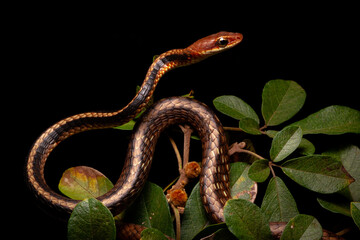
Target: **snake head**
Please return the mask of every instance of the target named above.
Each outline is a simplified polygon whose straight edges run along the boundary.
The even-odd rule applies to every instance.
[[[227,32],[223,31],[218,33],[210,35],[199,40],[194,43],[187,48],[190,52],[196,53],[204,57],[206,56],[210,56],[235,46],[241,42],[244,36],[240,33]]]

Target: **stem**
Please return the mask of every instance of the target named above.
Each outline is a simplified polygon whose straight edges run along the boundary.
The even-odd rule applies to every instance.
[[[170,137],[169,138],[172,145],[176,154],[178,163],[180,176],[179,177],[176,182],[172,187],[171,190],[182,189],[188,184],[189,180],[185,173],[184,169],[183,169],[186,164],[188,163],[189,159],[190,142],[191,134],[194,131],[187,125],[183,126],[179,125],[184,135],[184,144],[183,157],[183,161],[182,159],[176,144],[174,140]]]
[[[275,177],[276,177],[275,171],[274,170],[272,166],[277,166],[270,161],[269,162],[269,167],[274,178]]]
[[[188,125],[182,126],[180,124],[179,128],[180,127],[184,135],[184,139],[183,154],[183,166],[184,166],[188,163],[189,159],[190,144],[191,134],[194,131]]]
[[[239,128],[235,127],[223,127],[224,130],[231,131],[238,131],[242,132],[243,130]]]
[[[182,167],[182,161],[180,153],[176,144],[174,140],[169,135],[169,139],[171,143],[177,158],[179,170],[180,174],[181,173]]]
[[[265,125],[259,128],[259,131],[263,132],[263,130],[267,128],[267,127],[266,123]]]
[[[180,240],[181,238],[181,232],[180,215],[179,210],[172,204],[170,204],[173,210],[175,218],[176,226],[176,240]]]
[[[351,231],[353,229],[349,228],[346,228],[336,233],[336,235],[341,236]]]
[[[261,156],[251,151],[244,149],[239,149],[241,150],[237,152],[241,152],[249,154],[257,158],[262,159],[266,159]]]

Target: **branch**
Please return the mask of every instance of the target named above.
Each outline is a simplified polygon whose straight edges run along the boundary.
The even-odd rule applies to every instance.
[[[261,156],[257,154],[254,152],[244,149],[246,147],[246,143],[245,142],[241,142],[239,143],[235,142],[235,143],[231,145],[229,151],[229,155],[233,155],[235,153],[246,153],[251,155],[257,158],[262,159],[266,159]]]
[[[171,143],[174,150],[175,154],[177,158],[178,164],[178,168],[181,175],[182,165],[182,161],[180,153],[176,144],[174,140],[169,135],[169,139]]]
[[[185,125],[186,126],[179,125],[184,135],[184,139],[183,154],[183,166],[184,166],[188,163],[189,159],[190,143],[191,135],[193,131],[190,127],[191,126]]]

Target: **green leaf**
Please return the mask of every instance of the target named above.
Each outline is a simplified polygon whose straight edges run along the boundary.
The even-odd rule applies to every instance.
[[[298,153],[304,155],[313,155],[315,152],[315,146],[308,140],[304,138],[302,138],[300,143],[297,149]],[[279,131],[271,130],[267,130],[265,134],[271,138],[274,138],[275,136]]]
[[[323,233],[322,228],[320,224],[317,219],[312,216],[301,214],[295,217],[288,222],[280,239],[283,240],[318,240],[322,238]]]
[[[193,239],[200,231],[204,229],[207,224],[208,226],[208,221],[206,213],[201,199],[200,193],[199,182],[193,189],[190,195],[186,204],[182,222],[181,233],[181,239],[185,240],[189,239]]]
[[[257,123],[254,119],[250,118],[243,118],[239,120],[239,128],[243,130],[245,132],[249,134],[256,135],[260,135],[262,134],[260,130],[259,129],[259,123]]]
[[[239,239],[254,239],[258,240],[263,239],[273,239],[270,231],[269,225],[265,217],[260,208],[259,208],[254,204],[248,201],[241,199],[232,199],[226,202],[224,209],[224,215],[226,224],[231,232]]]
[[[297,149],[301,141],[302,137],[302,132],[301,128],[293,126],[290,126],[285,128],[281,131],[276,134],[272,142],[272,143],[270,151],[270,157],[274,162],[278,162],[284,159]]]
[[[84,239],[101,240],[108,240],[115,239],[116,235],[115,221],[109,209],[104,206],[101,202],[93,198],[89,198],[77,204],[72,213],[69,220],[68,225],[68,240],[80,240]]]
[[[330,106],[310,115],[304,119],[290,125],[302,127],[303,134],[322,134],[335,135],[347,133],[360,133],[360,111],[348,107],[335,105],[334,106]]]
[[[342,163],[329,156],[317,155],[310,156],[305,156],[290,160],[284,163],[281,168],[285,174],[299,184],[313,191],[321,193],[333,193],[339,191],[349,185],[349,184],[355,180],[343,169]]]
[[[185,240],[190,239],[200,239],[205,236],[213,233],[223,227],[225,226],[220,225],[211,225],[207,227],[208,223],[208,219],[201,199],[199,187],[199,182],[193,189],[186,204],[182,222],[181,235],[181,239]],[[231,193],[233,198],[238,198],[245,199],[249,201],[255,198],[256,194],[256,183],[250,179],[249,180],[248,174],[249,164],[241,162],[231,163],[230,172],[230,182]]]
[[[283,181],[278,177],[273,177],[270,181],[266,190],[264,198],[262,203],[261,208],[265,215],[268,222],[288,222],[292,218],[299,214],[296,203],[293,197]]]
[[[208,225],[193,238],[186,238],[181,236],[182,238],[180,239],[186,240],[190,239],[195,240],[200,240],[205,239],[210,235],[214,234],[214,233],[219,231],[223,229],[226,229],[226,224],[224,223],[217,223],[219,224],[214,224]]]
[[[114,129],[125,130],[133,130],[134,127],[136,123],[134,120],[130,120],[130,121],[122,125],[115,127],[114,128]]]
[[[263,159],[255,161],[251,166],[250,166],[248,174],[249,178],[256,182],[263,182],[267,179],[270,174],[269,161],[264,159]]]
[[[224,229],[221,229],[215,232],[212,236],[211,240],[239,240],[226,228],[222,228]]]
[[[279,80],[273,80],[268,82],[264,87],[262,95],[262,109],[261,107],[263,117],[267,126],[273,126],[278,125],[288,120],[296,114],[302,107],[305,101],[306,94],[303,88],[295,82],[293,81],[282,80],[278,79]]]
[[[230,177],[229,175],[230,180],[229,183],[230,183],[231,193],[232,198],[237,199],[239,198],[244,199],[249,201],[253,201],[256,197],[257,191],[257,184],[249,178],[248,174],[249,168],[249,164],[241,162],[231,163],[230,173]]]
[[[306,155],[313,155],[315,152],[315,146],[308,140],[304,138],[302,138],[300,143],[297,149],[297,151],[299,154]]]
[[[242,119],[243,118],[249,118],[253,119],[257,123],[259,123],[259,119],[257,115],[253,109],[249,105],[239,98],[235,96],[229,95],[224,95],[226,96],[221,96],[214,99],[213,103],[216,109],[222,113],[238,120]]]
[[[155,228],[159,230],[163,233],[171,237],[175,235],[171,218],[169,207],[165,196],[161,188],[155,184],[147,182],[141,194],[132,205],[128,208],[124,214],[123,219],[124,222],[128,222],[136,224],[150,228]]]
[[[348,201],[339,201],[338,199],[334,199],[334,197],[332,194],[330,199],[330,196],[328,199],[330,200],[327,200],[323,198],[317,198],[318,203],[325,209],[334,213],[338,213],[351,217],[350,210],[350,206]]]
[[[351,205],[351,215],[355,223],[358,227],[360,230],[360,202],[352,202]]]
[[[109,179],[105,177],[102,173],[92,168],[84,166],[77,166],[79,167],[68,168],[63,174],[58,186],[59,190],[65,195],[73,199],[78,200],[82,200],[86,198],[96,198],[104,194],[114,187]]]
[[[348,197],[351,201],[356,201],[354,202],[360,201],[360,150],[357,146],[353,145],[346,145],[348,146],[344,146],[334,149],[333,149],[327,152],[323,153],[323,155],[331,156],[342,162],[342,163],[347,172],[356,180],[348,186],[348,189],[342,193]]]
[[[141,240],[168,240],[168,238],[160,231],[154,228],[146,228],[148,229],[144,229],[141,233]]]

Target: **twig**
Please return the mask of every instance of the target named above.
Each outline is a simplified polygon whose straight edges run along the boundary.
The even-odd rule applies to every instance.
[[[277,166],[274,164],[270,161],[269,160],[269,164],[268,164],[270,169],[273,176],[273,177],[277,177],[276,176],[275,172],[272,166]]]
[[[246,143],[245,142],[241,142],[239,143],[235,143],[230,147],[229,151],[229,155],[231,155],[237,152],[238,153],[246,153],[251,155],[257,158],[262,159],[266,159],[264,158],[263,157],[259,155],[254,152],[244,149],[244,148],[246,145]]]
[[[173,210],[175,218],[176,226],[176,240],[180,240],[181,238],[181,232],[180,215],[179,211],[171,202],[170,204]]]
[[[259,131],[264,132],[262,131],[268,127],[265,123],[265,125],[259,128]]]
[[[189,127],[191,126],[185,125],[186,126],[179,125],[184,135],[184,139],[183,154],[183,166],[184,166],[188,163],[189,159],[190,144],[191,134],[194,131]]]
[[[342,236],[347,233],[351,231],[353,229],[349,228],[346,228],[336,233],[336,235],[341,236]]]
[[[239,152],[243,150],[246,146],[246,144],[247,143],[243,142],[238,143],[236,142],[234,143],[230,146],[229,153],[230,156],[237,152]]]
[[[266,159],[261,156],[251,151],[245,149],[241,149],[241,151],[239,152],[247,153],[257,158],[262,159]]]
[[[171,143],[177,158],[179,171],[181,175],[181,171],[183,167],[182,162],[181,156],[177,146],[174,140],[169,135],[169,139]]]
[[[239,128],[235,127],[225,127],[224,125],[223,129],[229,131],[238,131],[242,132],[243,130]]]

